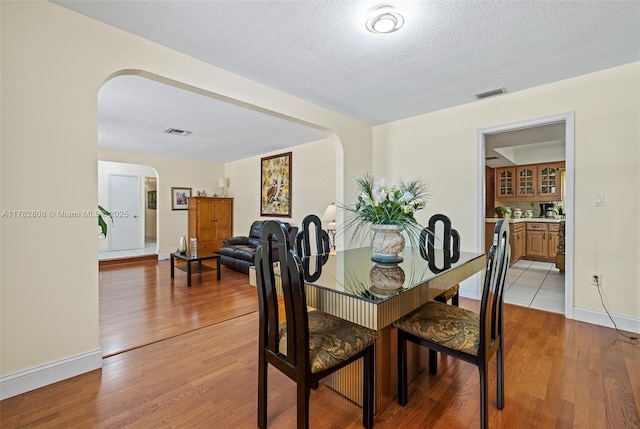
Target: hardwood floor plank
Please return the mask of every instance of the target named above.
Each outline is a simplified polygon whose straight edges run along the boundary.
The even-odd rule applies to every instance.
[[[161,262],[135,264],[127,268],[110,266],[101,271],[101,324],[101,343],[110,344],[111,350],[124,347],[130,350],[104,358],[102,369],[0,401],[0,428],[12,428],[232,428],[257,428],[257,297],[246,276],[228,270],[222,271],[222,281],[216,282],[214,273],[207,273],[187,288],[185,278],[176,277],[173,282],[167,280],[169,267]],[[614,330],[565,319],[562,315],[511,305],[505,305],[505,409],[496,410],[495,360],[490,365],[489,421],[492,429],[535,428],[639,428],[640,348],[623,341]],[[479,426],[479,390],[478,371],[474,366],[440,355],[437,375],[431,375],[424,369],[409,386],[409,403],[404,408],[394,402],[375,416],[375,427],[381,429],[447,428],[456,429]],[[310,394],[310,422],[312,428],[361,428],[362,409],[322,384]],[[295,384],[275,369],[269,367],[268,422],[270,428],[294,428],[296,419]],[[478,302],[461,298],[460,306],[477,311]],[[108,313],[119,316],[121,320],[109,320]]]

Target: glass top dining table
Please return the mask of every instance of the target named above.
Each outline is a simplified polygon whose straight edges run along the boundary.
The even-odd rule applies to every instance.
[[[307,305],[361,325],[376,330],[380,330],[390,325],[395,321],[431,300],[440,293],[481,271],[485,268],[485,257],[484,253],[462,252],[451,253],[441,250],[433,250],[429,255],[412,246],[405,248],[402,255],[403,261],[395,265],[389,266],[377,264],[371,260],[371,247],[363,247],[303,258]],[[250,267],[250,283],[256,286],[255,267]],[[277,288],[281,287],[276,278]]]

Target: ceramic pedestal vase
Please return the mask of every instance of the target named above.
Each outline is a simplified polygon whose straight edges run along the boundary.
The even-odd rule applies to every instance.
[[[405,240],[402,234],[402,228],[394,225],[385,225],[371,224],[372,240],[372,260],[381,266],[395,265],[404,260],[400,254],[404,248],[405,244]]]

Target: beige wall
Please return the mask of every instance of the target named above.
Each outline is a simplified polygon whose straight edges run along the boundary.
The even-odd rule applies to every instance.
[[[421,175],[431,182],[434,193],[426,211],[419,213],[423,222],[433,213],[448,213],[461,235],[463,249],[479,249],[477,219],[482,211],[477,194],[478,158],[485,155],[478,148],[478,129],[575,111],[575,233],[574,304],[576,308],[597,312],[603,311],[596,289],[588,284],[591,271],[602,271],[605,302],[613,314],[636,319],[635,326],[640,316],[640,289],[637,282],[640,277],[640,231],[636,215],[640,210],[640,63],[635,63],[515,93],[374,127],[374,170],[391,178]],[[593,206],[594,193],[605,193],[607,206],[599,208]]]
[[[344,163],[339,159],[338,180],[372,166],[371,127],[180,54],[45,1],[4,1],[0,3],[2,56],[1,163],[1,207],[5,210],[32,209],[95,209],[97,202],[97,95],[102,85],[109,77],[121,72],[170,79],[201,89],[203,94],[236,100],[246,107],[254,106],[329,131],[332,144],[340,143],[344,151]],[[96,351],[99,347],[98,316],[98,272],[95,219],[65,219],[49,217],[41,219],[2,218],[0,375],[6,375]],[[191,174],[180,164],[165,170],[143,159],[101,155],[101,160],[133,162],[153,166],[159,173],[159,195],[165,195],[172,185],[210,189],[222,175],[214,172],[210,180],[200,173]],[[159,227],[169,232],[159,238],[160,252],[168,252],[187,225],[181,212],[167,213],[165,226],[161,213]],[[347,188],[345,199],[353,199],[354,191]],[[38,260],[38,269],[33,269],[32,260]],[[20,188],[8,184],[20,181]]]
[[[335,152],[335,198],[339,201],[355,201],[356,192],[348,178],[373,167],[379,176],[408,178],[420,174],[434,185],[434,197],[423,216],[436,212],[451,213],[462,234],[465,248],[478,248],[476,218],[479,214],[476,180],[479,151],[476,145],[478,128],[569,111],[576,111],[576,235],[575,304],[598,313],[601,309],[595,290],[586,285],[586,274],[595,266],[603,273],[605,299],[613,313],[638,318],[639,234],[636,218],[639,208],[639,64],[635,64],[381,126],[373,130],[369,126],[252,82],[44,1],[20,2],[2,1],[0,5],[2,62],[0,206],[3,210],[69,210],[94,209],[97,202],[97,159],[151,165],[159,172],[158,195],[167,195],[171,186],[186,186],[214,191],[219,171],[209,175],[205,167],[191,175],[183,163],[151,163],[146,155],[133,160],[131,155],[97,150],[97,93],[109,77],[125,69],[151,78],[156,74],[200,89],[211,96],[221,95],[326,130]],[[0,377],[66,359],[98,349],[98,281],[95,219],[65,219],[52,216],[38,219],[1,218]],[[239,200],[242,167],[253,170],[254,195],[237,219],[236,232],[257,216],[257,159],[228,165],[229,192]],[[166,238],[159,237],[160,252],[169,252],[186,226],[186,220],[160,203],[167,215],[160,217],[159,229],[166,230]],[[330,195],[320,197],[294,195],[294,215],[297,223],[306,211],[323,210]],[[593,192],[605,192],[608,206],[598,210],[591,205]],[[294,187],[310,185],[298,176],[297,161],[306,157],[294,155]]]
[[[308,214],[314,214],[321,217],[328,205],[336,200],[336,154],[332,143],[327,139],[294,147],[286,150],[292,152],[292,217],[281,219],[299,227],[303,218]],[[260,219],[273,219],[269,217],[260,217],[260,161],[262,156],[269,156],[282,152],[275,152],[226,164],[226,173],[229,178],[229,196],[235,197],[234,206],[234,235],[247,235],[252,221]]]

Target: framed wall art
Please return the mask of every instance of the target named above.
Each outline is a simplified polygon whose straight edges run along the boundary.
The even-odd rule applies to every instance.
[[[260,166],[261,170],[261,191],[260,216],[287,217],[291,218],[292,174],[292,152],[289,152],[268,157],[261,158],[261,162]]]
[[[188,202],[187,198],[191,196],[191,188],[173,187],[171,189],[171,210],[188,210]]]
[[[147,208],[150,209],[155,209],[157,208],[156,203],[157,203],[156,199],[157,195],[157,191],[148,191],[147,194]]]

